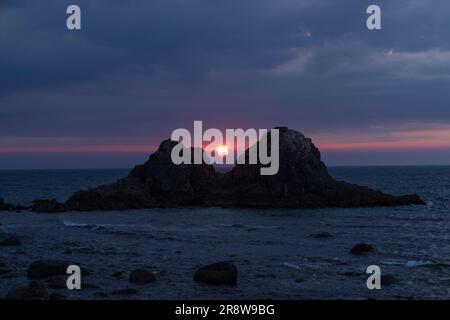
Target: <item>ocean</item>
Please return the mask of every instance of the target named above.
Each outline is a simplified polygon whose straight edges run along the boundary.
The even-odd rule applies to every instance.
[[[90,275],[83,276],[82,284],[89,284],[85,290],[50,290],[64,294],[69,299],[191,299],[450,299],[450,167],[425,167],[330,167],[330,173],[337,179],[364,185],[394,194],[419,193],[428,206],[410,206],[383,208],[325,209],[306,210],[302,209],[234,209],[212,208],[156,209],[110,212],[40,214],[27,212],[15,213],[0,212],[0,238],[11,233],[18,235],[24,243],[19,247],[0,247],[0,259],[14,271],[0,276],[0,297],[4,296],[14,285],[27,283],[26,270],[30,263],[39,259],[67,260],[90,270]],[[109,170],[0,171],[0,197],[13,204],[28,204],[35,198],[66,200],[73,192],[102,184],[108,184],[127,174],[128,169]],[[213,286],[195,283],[192,278],[195,271],[201,265],[225,260],[234,261],[239,271],[238,283],[235,287]],[[392,275],[395,283],[383,284],[381,290],[368,290],[366,268],[370,265],[380,265],[382,275]],[[127,273],[136,268],[145,268],[154,271],[158,280],[154,284],[138,286],[128,283]],[[376,252],[358,256],[350,255],[350,249],[360,241],[376,246]],[[134,288],[138,291],[131,295],[109,295],[113,290]],[[126,276],[116,279],[112,275],[120,270]]]

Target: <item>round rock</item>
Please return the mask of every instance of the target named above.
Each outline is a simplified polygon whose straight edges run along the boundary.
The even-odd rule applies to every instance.
[[[71,264],[67,261],[53,260],[39,260],[34,262],[28,267],[27,272],[27,276],[31,279],[36,279],[49,277],[61,275],[66,275],[67,267]]]
[[[363,243],[358,243],[351,249],[350,253],[354,255],[362,255],[363,253],[372,252],[375,250],[374,246],[369,244]]]
[[[143,269],[136,269],[131,272],[129,277],[129,281],[130,283],[139,284],[144,284],[151,283],[156,281],[156,276],[151,272],[147,270]]]
[[[194,277],[194,281],[210,284],[218,285],[225,284],[230,285],[234,285],[237,283],[238,273],[236,266],[231,262],[219,262],[213,264],[207,265],[200,268],[195,272]]]
[[[48,300],[49,296],[48,292],[44,285],[40,282],[36,281],[32,281],[26,286],[16,286],[12,288],[9,292],[6,297],[7,300]]]

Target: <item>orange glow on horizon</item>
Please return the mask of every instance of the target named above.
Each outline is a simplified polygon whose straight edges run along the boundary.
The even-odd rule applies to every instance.
[[[227,156],[229,153],[229,149],[227,145],[221,145],[217,147],[215,151],[216,151],[218,155],[224,157],[222,156]]]
[[[322,152],[354,152],[377,151],[414,150],[445,149],[450,149],[450,125],[447,126],[429,126],[429,128],[412,130],[379,132],[369,132],[334,134],[330,133],[326,135],[313,134],[313,141]],[[158,145],[140,144],[102,144],[83,144],[83,142],[56,138],[43,139],[23,138],[0,138],[0,154],[100,154],[104,153],[117,154],[135,153],[140,154],[150,154],[158,149]],[[239,156],[249,145],[242,145],[224,144],[219,146],[207,145],[203,147],[210,152],[212,147],[218,156],[224,157],[229,155],[230,150],[234,150]]]
[[[47,154],[70,153],[93,153],[91,154],[100,153],[150,153],[156,151],[157,147],[145,145],[82,145],[78,146],[44,146],[36,147],[32,146],[28,147],[27,146],[15,147],[0,147],[0,154]]]
[[[318,146],[319,150],[324,151],[386,151],[399,150],[442,149],[446,149],[450,148],[450,141],[373,141],[369,142],[340,143],[319,143]]]
[[[129,153],[139,153],[148,154],[157,150],[157,146],[139,145],[82,145],[78,146],[40,146],[0,147],[0,154],[42,154],[75,153]],[[368,141],[370,142],[332,143],[315,143],[320,151],[378,151],[401,150],[428,149],[445,149],[450,148],[450,141]],[[219,156],[226,156],[230,153],[227,145],[219,145],[215,150]]]

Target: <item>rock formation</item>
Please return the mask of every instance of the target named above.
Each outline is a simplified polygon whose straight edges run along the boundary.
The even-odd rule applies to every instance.
[[[194,281],[210,284],[219,285],[236,285],[238,277],[238,272],[236,267],[234,263],[230,262],[218,262],[216,263],[200,267],[195,273],[193,277]]]
[[[38,279],[61,275],[66,275],[67,269],[70,263],[66,261],[54,260],[37,260],[30,264],[27,270],[27,274],[28,278],[33,279]]]
[[[0,211],[13,211],[17,208],[13,205],[9,204],[4,201],[5,200],[0,198]]]
[[[153,272],[143,269],[137,269],[130,272],[129,281],[130,283],[139,284],[145,284],[154,282],[157,280],[156,277]]]
[[[320,153],[311,140],[299,132],[281,126],[280,130],[279,153],[280,166],[278,173],[272,176],[260,175],[261,164],[237,164],[230,172],[224,173],[216,172],[214,167],[208,164],[192,165],[184,164],[176,165],[171,162],[171,150],[177,143],[170,140],[163,141],[156,152],[150,156],[147,162],[134,168],[129,175],[113,184],[75,193],[64,205],[66,210],[81,211],[134,209],[158,207],[175,207],[198,206],[304,208],[339,207],[391,206],[412,204],[423,205],[424,201],[417,195],[393,196],[369,188],[335,180],[330,176],[325,165],[321,160]],[[56,206],[59,212],[60,207]]]
[[[32,281],[26,286],[16,286],[12,288],[6,296],[6,300],[48,300],[49,296],[48,292],[44,284],[40,282],[36,281]]]

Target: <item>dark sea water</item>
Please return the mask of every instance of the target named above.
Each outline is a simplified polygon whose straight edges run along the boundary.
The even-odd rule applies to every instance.
[[[28,265],[38,259],[62,259],[77,263],[91,270],[92,274],[83,278],[83,283],[95,284],[100,288],[77,291],[57,290],[71,299],[93,299],[96,292],[110,292],[115,289],[136,288],[138,293],[131,296],[110,296],[114,299],[267,299],[364,299],[368,298],[407,299],[450,299],[450,167],[341,167],[329,169],[335,178],[372,187],[393,194],[418,193],[427,201],[428,206],[408,206],[389,208],[326,209],[312,210],[264,210],[208,208],[176,209],[156,209],[132,211],[52,214],[18,213],[0,213],[0,236],[10,233],[18,234],[23,241],[22,247],[0,247],[0,260],[7,263],[13,270],[13,274],[0,276],[0,297],[5,295],[12,286],[28,282],[24,274]],[[0,196],[9,202],[26,204],[36,198],[54,198],[63,201],[74,191],[112,182],[126,174],[128,170],[72,170],[68,171],[0,171]],[[208,286],[193,282],[192,278],[197,266],[223,260],[233,260],[239,271],[239,279],[236,287]],[[111,276],[116,271],[128,272],[137,268],[148,268],[156,273],[158,281],[152,285],[135,286],[128,283],[127,276],[117,280]],[[365,269],[372,264],[380,266],[382,273],[396,276],[398,283],[382,286],[382,290],[367,290]],[[378,252],[354,257],[348,252],[357,242],[365,242],[375,245]],[[313,235],[326,232],[332,237],[318,238]]]

